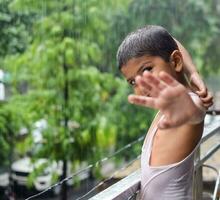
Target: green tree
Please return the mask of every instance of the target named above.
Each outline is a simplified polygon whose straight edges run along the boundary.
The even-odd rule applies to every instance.
[[[31,39],[31,26],[34,19],[34,15],[27,15],[29,14],[15,12],[10,9],[10,4],[13,0],[0,0],[0,27],[1,25],[0,34],[0,47],[1,45],[0,54],[0,63],[1,65],[0,70],[3,66],[3,61],[6,56],[24,52],[27,46]],[[0,146],[2,150],[0,154],[1,161],[1,165],[9,166],[11,161],[13,152],[14,142],[17,138],[20,128],[25,125],[26,121],[24,119],[24,111],[20,112],[21,110],[15,106],[20,101],[13,97],[5,100],[7,101],[0,102],[0,133],[1,131],[0,140]],[[10,74],[6,71],[5,75],[4,80],[0,80],[4,84],[6,88],[7,98],[10,93],[9,89],[10,81]]]
[[[27,13],[14,12],[10,7],[12,0],[1,0],[0,3],[0,27],[1,25],[0,36],[1,34],[0,43],[1,47],[0,52],[0,57],[2,58],[7,55],[10,54],[20,53],[24,51],[26,47],[31,40],[31,30],[32,24],[35,19],[35,15],[31,15]]]
[[[23,128],[24,131],[24,127],[27,131],[30,129],[31,124],[29,124],[30,113],[26,111],[28,111],[28,104],[23,97],[19,98],[18,96],[15,96],[8,100],[0,103],[0,128],[1,132],[0,137],[0,147],[2,150],[0,154],[1,163],[1,167],[4,166],[8,167],[10,170],[10,165],[17,155],[17,152],[15,155],[15,151],[16,141],[17,141],[22,138],[21,137],[21,132]]]
[[[112,29],[118,34],[111,34],[109,40],[109,49],[112,49],[118,46],[123,38],[130,32],[142,26],[149,24],[163,25],[167,30],[173,34],[173,36],[183,43],[186,48],[188,49],[197,65],[198,69],[206,76],[212,72],[220,71],[217,64],[220,53],[219,46],[219,33],[220,35],[219,16],[220,13],[218,9],[219,3],[214,0],[208,2],[204,0],[193,1],[189,0],[183,1],[167,0],[169,1],[157,0],[142,0],[134,1],[136,0],[130,2],[127,11],[122,13],[117,13],[112,20]]]
[[[110,11],[123,5],[117,1],[106,1],[104,2],[96,0],[86,1],[75,0],[74,2],[68,0],[64,1],[41,1],[15,0],[11,6],[14,11],[19,12],[35,13],[37,15],[43,11],[42,16],[33,25],[33,39],[30,44],[24,52],[13,56],[9,56],[5,59],[4,66],[12,75],[12,93],[25,101],[29,105],[25,108],[29,114],[29,123],[32,124],[37,120],[43,118],[47,120],[48,124],[48,128],[42,132],[44,144],[38,153],[37,157],[49,157],[49,160],[63,160],[63,179],[66,175],[66,165],[67,161],[72,161],[73,167],[83,160],[89,163],[96,161],[116,148],[122,146],[143,134],[142,130],[147,127],[146,122],[152,117],[152,112],[148,111],[138,114],[136,107],[128,105],[126,101],[128,92],[126,83],[119,78],[102,71],[108,71],[103,67],[105,52],[106,36],[109,32],[108,22],[112,13]],[[63,199],[66,199],[65,188],[65,183],[64,186]],[[24,91],[23,85],[27,85],[27,89]],[[132,114],[126,115],[127,110]]]

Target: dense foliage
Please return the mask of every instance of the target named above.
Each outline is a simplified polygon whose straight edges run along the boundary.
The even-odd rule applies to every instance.
[[[220,26],[219,22],[220,10],[220,2],[215,0],[208,1],[202,0],[195,1],[189,0],[183,1],[169,0],[165,1],[161,0],[132,0],[125,12],[118,12],[114,17],[112,21],[113,30],[118,30],[110,35],[109,42],[113,45],[110,45],[110,49],[116,50],[118,44],[127,33],[147,24],[151,24],[162,25],[189,50],[199,70],[204,76],[208,76],[211,72],[219,72],[218,61],[220,53],[219,42]]]
[[[30,16],[30,21],[32,16],[40,16],[33,24],[31,32],[33,33],[31,42],[26,48],[24,52],[18,52],[5,58],[3,67],[11,74],[10,86],[11,92],[11,96],[5,104],[13,106],[13,98],[21,99],[19,107],[24,115],[23,123],[20,124],[20,128],[27,126],[31,137],[35,122],[44,118],[47,122],[47,128],[42,131],[43,140],[42,138],[43,145],[36,156],[41,157],[46,157],[52,160],[69,160],[76,165],[83,160],[91,163],[110,153],[134,140],[144,133],[152,117],[152,111],[138,112],[141,110],[136,107],[132,106],[127,103],[127,95],[130,91],[125,80],[104,71],[110,71],[107,64],[104,60],[105,56],[106,35],[109,29],[108,20],[110,20],[112,15],[111,10],[117,9],[121,8],[121,4],[110,1],[105,4],[96,0],[88,2],[75,1],[75,4],[66,0],[67,2],[53,1],[53,3],[45,1],[43,5],[37,1],[28,4],[29,1],[12,1],[10,7],[13,12],[20,13],[24,12]],[[25,140],[22,146],[18,144],[17,153],[23,154],[31,148],[30,143]],[[66,88],[68,92],[67,100],[65,93]],[[67,128],[65,127],[66,119],[68,120]],[[18,134],[19,130],[17,128],[14,132]],[[138,154],[140,148],[134,150]],[[34,138],[31,140],[27,139],[34,144]],[[126,157],[133,156],[130,152]],[[106,9],[105,13],[101,10]],[[120,159],[125,156],[121,155]],[[42,14],[42,9],[45,10]]]

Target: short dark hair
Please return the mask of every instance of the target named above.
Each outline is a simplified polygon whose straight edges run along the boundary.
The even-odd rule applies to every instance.
[[[162,57],[166,62],[168,62],[173,51],[178,49],[178,47],[175,41],[168,31],[164,28],[160,26],[153,25],[149,25],[128,34],[121,44],[118,49],[117,56],[117,60],[119,69],[131,59],[136,57],[140,57],[145,55],[158,56]]]

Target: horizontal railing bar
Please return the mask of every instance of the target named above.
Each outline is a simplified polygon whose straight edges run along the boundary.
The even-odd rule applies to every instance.
[[[205,112],[208,114],[216,116],[214,115],[220,115],[220,110],[217,110],[213,109],[215,110],[209,110]]]
[[[96,190],[105,183],[108,183],[106,182],[111,180],[116,176],[122,171],[126,169],[133,164],[135,164],[133,163],[140,159],[140,156],[139,156],[134,159],[130,161],[125,165],[123,165],[123,167],[117,170],[109,177],[103,180],[98,183],[91,189],[86,193],[75,200],[78,200],[85,199],[85,197],[92,193],[92,192]]]
[[[139,169],[120,181],[111,186],[98,194],[91,198],[89,199],[92,200],[112,200],[112,199],[116,200],[127,199],[136,192],[139,188],[140,178],[140,173],[141,175],[140,169]]]
[[[218,152],[218,150],[220,147],[220,143],[216,145],[208,151],[205,155],[206,156],[203,156],[202,160],[201,158],[199,162],[197,162],[195,166],[196,170],[204,164],[202,163],[205,163],[217,150]]]
[[[205,142],[207,140],[211,137],[216,134],[216,132],[220,131],[220,123],[219,121],[217,122],[213,125],[212,124],[210,128],[209,126],[204,128],[204,134],[201,140],[201,143]]]

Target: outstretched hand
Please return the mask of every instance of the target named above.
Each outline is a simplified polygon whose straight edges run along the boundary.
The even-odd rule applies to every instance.
[[[128,100],[131,103],[160,110],[164,117],[158,124],[159,128],[163,129],[175,127],[182,125],[186,123],[193,123],[194,118],[193,117],[197,110],[198,109],[192,100],[188,93],[186,88],[171,76],[165,72],[161,72],[158,78],[149,72],[145,71],[142,76],[137,76],[135,80],[137,85],[140,89],[143,95],[129,95]]]

